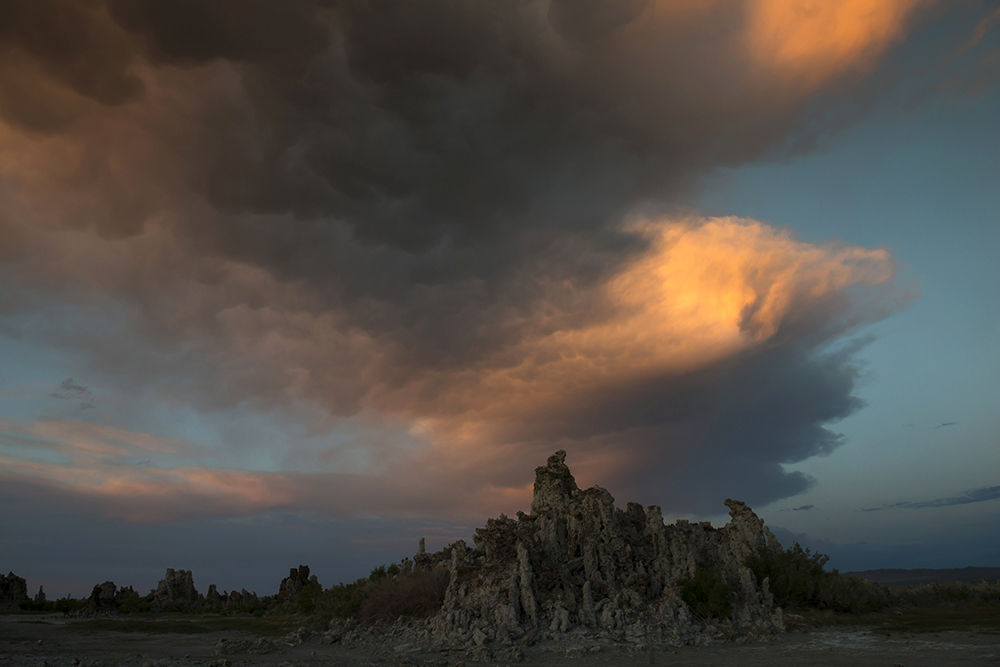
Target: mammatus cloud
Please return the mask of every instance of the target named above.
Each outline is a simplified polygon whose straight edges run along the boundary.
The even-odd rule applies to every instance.
[[[861,509],[866,512],[874,512],[892,509],[914,509],[946,507],[984,502],[1000,499],[1000,485],[977,488],[966,492],[960,496],[915,502],[906,501],[889,504],[880,507]]]
[[[715,511],[722,497],[735,496],[756,504],[795,494],[812,482],[783,466],[832,451],[842,439],[828,426],[862,406],[854,395],[856,346],[833,344],[903,304],[888,251],[804,243],[760,221],[678,215],[670,203],[711,170],[797,149],[827,132],[826,117],[924,15],[928,2],[855,0],[819,5],[801,0],[468,2],[213,2],[17,0],[0,14],[0,234],[2,330],[75,352],[90,376],[157,403],[193,406],[208,418],[242,409],[305,425],[311,437],[360,423],[369,435],[315,454],[283,441],[271,445],[315,462],[315,475],[246,470],[238,446],[216,448],[217,461],[106,453],[79,429],[48,437],[66,461],[5,454],[7,478],[98,499],[102,511],[136,520],[161,520],[195,511],[236,514],[280,507],[342,512],[373,502],[380,512],[442,512],[444,489],[468,512],[524,506],[531,467],[558,446],[570,450],[584,483],[597,480],[679,511]],[[97,437],[113,449],[124,435]]]

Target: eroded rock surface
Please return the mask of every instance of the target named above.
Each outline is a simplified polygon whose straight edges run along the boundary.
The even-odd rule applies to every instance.
[[[781,610],[775,606],[766,580],[760,585],[744,563],[748,555],[760,548],[781,549],[764,524],[744,503],[727,499],[731,521],[719,529],[706,522],[665,525],[659,507],[628,503],[626,510],[616,509],[613,496],[600,486],[581,491],[565,462],[565,451],[559,451],[537,470],[530,516],[519,511],[515,519],[502,515],[476,531],[474,549],[460,542],[437,554],[418,553],[415,559],[418,567],[433,567],[443,562],[452,572],[442,611],[430,621],[435,635],[483,653],[483,658],[517,658],[517,645],[571,634],[639,644],[648,640],[678,644],[702,643],[714,638],[750,638],[784,630]],[[704,568],[721,575],[731,590],[731,613],[725,618],[698,617],[683,599],[678,581],[693,578]]]

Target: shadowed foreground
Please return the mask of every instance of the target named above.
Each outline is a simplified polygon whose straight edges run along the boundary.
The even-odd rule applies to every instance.
[[[394,640],[393,627],[384,628],[378,645],[323,644],[318,633],[296,632],[266,640],[275,648],[267,654],[226,655],[226,644],[258,639],[282,630],[276,619],[270,621],[273,627],[264,627],[253,617],[221,619],[171,615],[153,619],[67,619],[57,615],[0,615],[0,665],[7,667],[77,667],[173,667],[183,665],[222,667],[226,665],[305,667],[325,665],[402,665],[455,666],[463,663],[450,651],[425,652]],[[730,643],[696,647],[655,647],[654,659],[657,665],[841,665],[854,667],[881,666],[981,665],[1000,664],[1000,617],[989,619],[967,617],[965,630],[914,632],[906,626],[910,619],[900,616],[893,622],[881,616],[866,620],[868,625],[816,628],[777,636],[766,642],[742,645]],[[582,667],[650,664],[647,651],[630,646],[600,647],[561,642],[543,641],[525,650],[523,664],[540,666],[572,664]],[[238,629],[243,622],[249,630]]]

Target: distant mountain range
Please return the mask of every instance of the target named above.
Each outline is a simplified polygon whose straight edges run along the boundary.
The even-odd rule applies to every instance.
[[[984,579],[990,582],[995,582],[1000,579],[1000,567],[966,567],[964,568],[942,569],[878,569],[845,573],[880,584],[892,587],[899,587],[949,581],[960,582],[978,582]]]

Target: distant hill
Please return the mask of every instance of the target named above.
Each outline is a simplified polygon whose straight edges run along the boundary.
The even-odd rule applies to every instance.
[[[978,582],[984,579],[990,582],[1000,581],[1000,567],[966,567],[950,569],[878,569],[845,573],[880,584],[892,587],[899,587],[948,581],[963,582]]]

